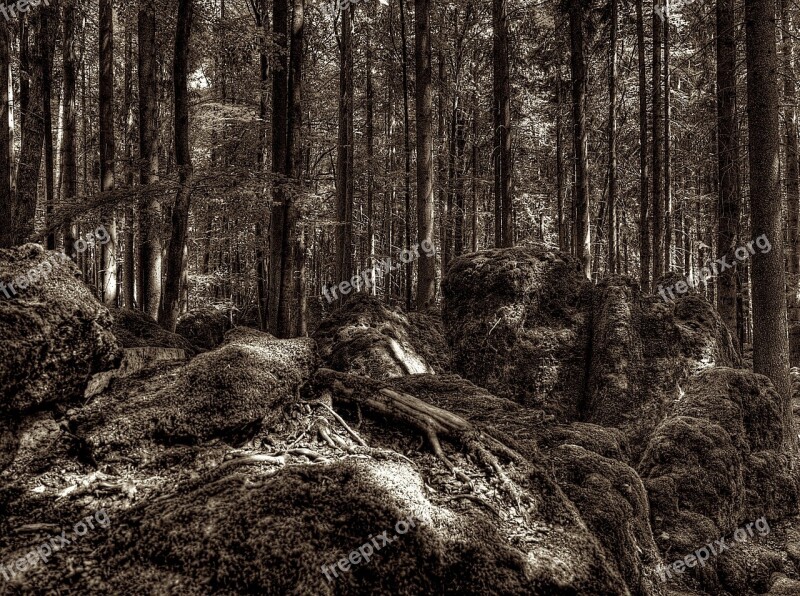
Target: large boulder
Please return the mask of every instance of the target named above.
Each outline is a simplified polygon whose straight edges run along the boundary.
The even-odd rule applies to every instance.
[[[456,372],[493,393],[536,408],[541,408],[563,420],[576,420],[585,378],[589,343],[588,327],[591,285],[581,274],[581,263],[567,255],[541,247],[493,249],[467,255],[453,261],[442,284],[444,301],[442,314]]]
[[[434,314],[406,313],[402,308],[386,306],[377,299],[366,294],[356,294],[324,320],[314,334],[324,365],[334,370],[367,376],[377,379],[385,379],[407,375],[446,372],[450,367],[450,359],[441,321]]]
[[[689,553],[704,544],[731,533],[739,526],[765,516],[769,519],[778,519],[797,513],[800,489],[784,450],[787,439],[781,420],[780,399],[768,378],[747,371],[724,368],[715,368],[700,372],[685,385],[681,399],[674,404],[668,416],[659,424],[648,445],[638,468],[650,496],[654,534],[661,549],[667,552]],[[714,585],[716,578],[710,577],[705,582]]]
[[[224,345],[216,350],[199,355],[187,365],[171,372],[154,385],[123,384],[98,398],[79,413],[72,422],[74,428],[92,450],[102,452],[109,449],[118,449],[150,440],[168,443],[195,443],[217,437],[236,442],[256,432],[263,427],[270,428],[280,423],[284,410],[298,399],[300,389],[316,367],[316,348],[312,339],[278,340],[268,334],[246,328],[237,328],[228,332]]]
[[[108,310],[96,300],[79,278],[81,273],[63,253],[45,251],[40,245],[28,244],[17,248],[0,250],[0,332],[3,337],[0,347],[0,411],[5,414],[34,410],[49,403],[68,402],[82,397],[91,375],[114,367],[121,359],[121,349],[111,330],[113,323]]]

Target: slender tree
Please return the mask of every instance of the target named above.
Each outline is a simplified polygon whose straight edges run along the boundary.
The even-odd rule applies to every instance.
[[[114,99],[113,95],[114,81],[114,34],[112,0],[100,0],[100,32],[99,39],[100,43],[99,54],[100,58],[99,89],[99,100],[100,128],[99,132],[100,150],[100,191],[107,192],[114,190],[115,180],[114,162],[115,156],[114,113]],[[102,222],[109,233],[110,241],[101,245],[102,297],[106,304],[115,305],[118,297],[116,245],[116,223],[113,213],[107,213]]]
[[[139,0],[138,21],[139,156],[140,166],[140,184],[144,186],[155,183],[158,179],[159,170],[158,151],[158,118],[156,18],[153,0]],[[162,247],[161,236],[162,216],[160,202],[152,193],[147,193],[139,204],[138,220],[140,235],[139,271],[140,307],[153,318],[158,317],[161,300],[162,270]]]
[[[639,195],[640,209],[639,230],[640,252],[640,286],[645,290],[650,287],[651,257],[651,243],[649,205],[648,137],[647,97],[644,26],[643,0],[636,0],[636,18],[638,70],[639,112],[640,191]]]
[[[193,17],[193,0],[178,0],[177,25],[175,37],[173,67],[174,103],[174,132],[175,162],[178,170],[179,186],[171,212],[171,235],[167,253],[165,282],[160,322],[161,326],[173,332],[180,312],[182,289],[182,285],[185,281],[186,261],[186,246],[191,200],[193,173],[189,141],[189,101],[188,82],[190,41]]]
[[[13,228],[6,223],[11,222],[13,201],[11,185],[11,155],[12,141],[9,123],[10,56],[10,35],[8,24],[4,21],[0,21],[0,222],[6,222],[0,228],[0,248],[7,248],[13,245]]]
[[[618,182],[617,177],[617,46],[618,24],[618,0],[611,0],[610,46],[609,51],[609,111],[608,134],[608,186],[607,209],[607,266],[610,273],[616,273],[617,231],[617,218],[616,207]]]
[[[576,256],[583,264],[583,273],[587,278],[591,279],[591,242],[589,193],[588,142],[586,124],[587,69],[585,53],[584,24],[585,17],[583,0],[570,0],[569,9],[571,47],[572,99],[573,125],[573,138],[575,173],[575,198],[576,232],[575,238]]]
[[[652,128],[653,132],[652,151],[652,185],[653,189],[652,204],[653,244],[653,284],[664,275],[664,216],[663,163],[662,159],[663,137],[662,74],[663,67],[662,63],[664,20],[664,0],[654,0],[653,9],[653,49],[652,72]]]
[[[734,335],[737,329],[737,270],[733,256],[738,243],[739,208],[738,185],[738,158],[736,100],[736,49],[734,7],[734,0],[717,0],[717,46],[716,50],[717,66],[717,142],[718,188],[717,216],[719,220],[716,251],[718,255],[728,257],[735,267],[719,272],[717,283],[717,306],[720,316]]]
[[[416,104],[417,194],[418,241],[433,246],[434,223],[433,170],[432,150],[433,146],[432,111],[432,72],[431,55],[430,0],[415,0],[415,44]],[[429,256],[427,252],[420,250],[419,263],[419,273],[417,289],[417,309],[426,309],[434,304],[436,291],[435,256]]]
[[[493,81],[495,144],[495,190],[496,212],[500,217],[500,221],[496,223],[496,235],[495,242],[497,246],[510,247],[514,245],[514,233],[512,221],[512,198],[511,191],[512,169],[511,150],[512,146],[511,127],[511,107],[509,67],[510,59],[508,29],[507,0],[493,0],[493,11],[492,15],[493,29]]]

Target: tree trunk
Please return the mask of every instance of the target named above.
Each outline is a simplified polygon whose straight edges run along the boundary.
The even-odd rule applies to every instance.
[[[639,229],[640,251],[640,285],[643,290],[650,288],[650,283],[651,240],[649,222],[649,193],[647,97],[646,79],[643,0],[636,0],[636,16],[639,90],[639,139],[640,173],[640,212]]]
[[[113,13],[111,0],[100,0],[100,12],[99,55],[100,59],[99,90],[100,192],[109,192],[114,190],[114,164],[115,154],[113,89],[114,85],[113,24]],[[116,226],[113,214],[106,212],[103,218],[103,225],[109,233],[110,240],[101,246],[102,294],[103,301],[108,305],[116,305],[118,294],[116,248]]]
[[[374,172],[376,166],[374,156],[374,94],[372,73],[373,63],[372,36],[371,29],[367,29],[366,68],[366,127],[367,161],[367,236],[366,240],[367,246],[367,268],[371,270],[374,266],[375,256],[374,209]],[[368,291],[374,296],[377,288],[377,279]]]
[[[784,100],[785,144],[788,219],[787,223],[789,230],[789,255],[788,312],[790,321],[796,322],[800,321],[800,170],[798,166],[798,139],[794,60],[793,49],[794,42],[790,37],[792,22],[788,0],[780,0],[781,15],[783,88]]]
[[[55,7],[43,6],[39,9],[42,29],[48,41],[42,49],[42,104],[44,139],[44,180],[46,219],[46,226],[50,228],[55,207],[54,156],[52,125],[52,70],[57,23]],[[53,251],[56,247],[55,231],[50,231],[46,237],[46,248]]]
[[[616,200],[617,192],[617,100],[616,92],[617,78],[617,45],[618,23],[618,0],[611,0],[611,32],[609,66],[609,112],[608,135],[608,174],[609,178],[607,212],[607,266],[609,273],[613,274],[617,272],[616,258],[617,244],[616,232],[617,228]]]
[[[512,146],[511,129],[511,108],[509,68],[510,59],[507,14],[507,0],[493,0],[493,80],[495,147],[496,154],[495,183],[496,201],[499,205],[500,219],[499,230],[496,223],[496,245],[508,248],[514,245],[514,232],[512,220],[512,200],[511,187],[512,173],[511,150]]]
[[[269,106],[268,89],[269,24],[267,0],[259,0],[256,24],[260,32],[260,48],[259,67],[260,79],[259,102],[259,132],[257,166],[259,172],[265,173],[267,169],[267,147]],[[269,211],[265,209],[258,214],[255,226],[255,232],[256,286],[260,328],[264,330],[268,329],[269,321],[268,313],[269,309],[268,279],[267,262],[265,253],[264,220],[268,223]]]
[[[576,234],[575,240],[576,256],[583,264],[583,274],[591,280],[591,242],[588,170],[588,146],[586,126],[586,101],[587,71],[584,40],[584,11],[581,0],[571,0],[569,6],[571,50],[572,99],[574,138],[575,182]]]
[[[405,249],[410,251],[411,241],[411,219],[412,215],[411,206],[411,158],[410,135],[409,92],[408,64],[407,51],[407,31],[405,15],[405,2],[400,2],[401,37],[402,49],[403,94],[404,104],[404,151],[405,155],[404,178],[404,197],[405,219],[404,236],[403,240]],[[405,306],[407,310],[411,310],[412,300],[413,270],[413,261],[409,261],[405,266]]]
[[[655,0],[653,8],[653,42],[652,99],[653,103],[652,114],[653,143],[652,150],[653,155],[652,174],[653,193],[652,202],[653,240],[653,284],[664,275],[664,208],[662,142],[663,131],[662,114],[662,88],[661,84],[662,70],[662,36],[664,28],[664,10],[663,0]]]
[[[289,0],[276,0],[273,5],[273,41],[276,50],[275,61],[272,71],[273,84],[272,107],[272,171],[275,177],[270,228],[269,295],[269,328],[272,333],[280,337],[279,330],[285,338],[289,330],[281,329],[285,314],[280,312],[284,305],[283,292],[284,242],[286,238],[285,229],[288,223],[286,219],[287,213],[286,205],[288,192],[286,187],[287,167],[290,158],[289,137],[289,39],[288,31]]]
[[[126,17],[125,30],[124,85],[124,97],[125,129],[124,136],[125,158],[125,186],[131,190],[134,186],[134,161],[133,156],[135,121],[133,101],[133,31],[131,20]],[[136,308],[135,285],[135,228],[136,210],[132,205],[125,209],[125,235],[123,287],[123,293],[125,306],[130,309]],[[73,114],[73,128],[74,126],[74,112]]]
[[[153,0],[140,0],[138,18],[139,147],[140,171],[140,185],[147,185],[157,182],[159,169],[158,158],[158,121],[156,19]],[[162,248],[161,233],[162,217],[161,208],[158,198],[149,195],[140,202],[138,216],[140,235],[139,273],[140,305],[141,309],[154,318],[158,318],[162,289]]]
[[[353,102],[352,81],[353,57],[352,24],[351,10],[349,6],[342,10],[342,32],[340,53],[339,110],[336,180],[337,205],[336,250],[336,283],[350,280],[353,274],[352,253],[353,247],[352,228],[353,206],[350,191],[350,179],[353,170],[352,157],[352,135]]]
[[[22,137],[16,176],[16,189],[14,205],[12,212],[12,245],[24,244],[34,231],[34,222],[37,200],[37,189],[42,158],[44,135],[42,88],[46,32],[42,28],[41,19],[30,19],[31,23],[37,22],[38,26],[32,27],[27,18],[23,22],[24,30],[20,44],[21,68],[26,72],[30,72],[30,81],[21,86],[20,102],[22,129]]]
[[[12,213],[13,199],[11,189],[11,153],[12,141],[9,120],[10,57],[10,35],[8,23],[0,20],[0,222],[4,222],[0,227],[0,248],[8,248],[13,246],[13,228],[7,224],[12,221]]]
[[[189,51],[193,14],[193,0],[178,0],[177,23],[175,38],[173,70],[174,100],[174,134],[175,160],[179,177],[179,187],[171,213],[171,235],[167,253],[166,271],[163,300],[162,316],[160,322],[161,326],[173,332],[180,312],[182,289],[187,264],[185,256],[192,188],[193,172],[189,140],[189,94],[188,85],[189,63]]]
[[[669,0],[664,0],[664,115],[664,224],[664,254],[665,272],[672,271],[673,233],[672,195],[671,188],[671,97],[670,74],[670,36],[669,13]]]
[[[751,226],[754,237],[758,238],[764,235],[771,244],[771,251],[764,253],[758,251],[752,257],[753,366],[754,372],[766,375],[773,382],[781,400],[780,408],[787,451],[794,451],[797,443],[793,430],[789,373],[789,353],[785,288],[784,254],[782,232],[779,169],[778,83],[779,78],[776,44],[775,4],[773,0],[745,0],[747,86],[748,140],[751,202]]]
[[[434,225],[433,168],[432,152],[433,144],[432,113],[432,76],[431,55],[430,0],[415,0],[415,30],[416,120],[417,178],[417,204],[418,242],[433,246]],[[417,309],[424,310],[434,305],[436,292],[435,255],[429,255],[426,251],[421,250],[418,259]]]
[[[737,270],[733,256],[738,244],[739,209],[738,186],[738,159],[736,101],[736,53],[734,0],[717,0],[717,113],[718,123],[717,146],[718,170],[718,191],[717,216],[719,221],[716,251],[720,257],[727,256],[735,267],[720,272],[718,280],[717,307],[720,316],[734,335],[737,329]]]

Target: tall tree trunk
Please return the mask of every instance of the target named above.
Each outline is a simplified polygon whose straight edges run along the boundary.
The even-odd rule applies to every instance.
[[[353,84],[352,80],[353,68],[352,11],[349,6],[342,10],[342,32],[340,53],[339,110],[336,180],[337,206],[336,247],[336,283],[350,280],[353,274],[353,245],[352,228],[353,208],[350,178],[353,172],[352,153]]]
[[[617,218],[616,209],[617,187],[617,95],[616,87],[617,83],[617,45],[618,23],[618,0],[611,0],[611,32],[609,66],[609,112],[608,135],[608,175],[609,179],[607,213],[607,263],[608,271],[613,275],[617,270],[616,260],[617,244]]]
[[[785,148],[787,188],[787,196],[789,239],[789,256],[788,312],[790,321],[796,322],[800,321],[800,172],[798,161],[798,138],[796,98],[796,82],[793,49],[794,42],[790,37],[792,22],[788,0],[780,0],[781,17],[783,90],[784,98]]]
[[[404,151],[405,155],[404,178],[404,199],[405,219],[404,236],[403,240],[405,250],[410,250],[412,229],[411,224],[412,213],[411,208],[411,157],[410,134],[409,93],[407,28],[405,14],[405,3],[400,1],[401,40],[402,47],[403,98],[404,102]],[[410,311],[412,303],[413,269],[413,261],[409,261],[405,266],[405,307]]]
[[[564,149],[563,120],[564,89],[561,74],[561,66],[559,64],[556,85],[557,104],[556,123],[556,167],[557,189],[557,211],[558,243],[560,251],[567,251],[567,232],[565,216],[565,191],[566,191]]]
[[[650,288],[651,240],[649,219],[648,131],[647,106],[647,91],[646,78],[643,0],[636,0],[636,17],[637,39],[639,95],[639,145],[640,167],[640,212],[639,229],[640,251],[640,285],[643,290]]]
[[[751,202],[751,226],[754,237],[765,236],[771,244],[771,250],[765,253],[757,252],[752,256],[753,370],[771,379],[781,399],[780,409],[787,451],[795,451],[797,442],[793,428],[791,404],[791,387],[789,379],[789,352],[785,290],[784,254],[782,232],[779,169],[778,83],[779,78],[776,45],[775,0],[745,0],[747,85],[748,141]]]
[[[99,37],[100,45],[99,100],[100,128],[99,132],[100,152],[100,192],[109,192],[114,190],[114,165],[115,153],[113,89],[114,85],[113,22],[112,0],[100,0],[100,30]],[[102,293],[103,301],[108,305],[115,305],[118,297],[116,246],[116,225],[113,214],[106,212],[103,223],[111,239],[101,247]]]
[[[652,97],[653,104],[652,113],[653,142],[652,151],[653,155],[652,174],[653,193],[652,202],[653,239],[653,283],[664,275],[664,201],[663,182],[662,139],[663,133],[662,110],[662,56],[663,46],[662,41],[664,26],[664,0],[655,0],[653,8],[653,44]]]
[[[70,202],[78,195],[77,180],[77,128],[76,109],[77,94],[76,90],[78,57],[76,48],[75,29],[76,9],[75,0],[67,0],[64,6],[63,27],[62,70],[63,86],[62,96],[63,108],[63,132],[61,138],[60,156],[61,160],[61,196],[63,201]],[[67,221],[63,227],[64,247],[66,253],[75,261],[77,255],[74,251],[74,243],[76,239],[76,231],[75,226],[71,221]]]
[[[576,231],[575,241],[577,258],[582,262],[584,275],[591,280],[591,242],[588,170],[588,146],[586,126],[586,104],[587,70],[585,54],[584,29],[584,9],[581,0],[571,0],[569,6],[571,50],[572,99],[574,138]]]
[[[373,61],[372,36],[370,28],[367,32],[366,67],[366,132],[367,154],[367,248],[367,266],[369,270],[374,267],[375,251],[374,212],[374,173],[375,169],[374,148],[374,94],[372,73]],[[377,281],[376,279],[369,290],[372,295],[376,295]]]
[[[14,207],[12,211],[12,245],[24,244],[34,231],[34,220],[37,201],[37,189],[42,158],[44,134],[42,87],[46,33],[42,28],[41,18],[35,19],[26,17],[23,22],[23,33],[20,44],[21,68],[30,73],[30,80],[21,86],[20,100],[22,131],[21,145],[15,178],[16,184]]]
[[[134,186],[134,161],[133,156],[135,121],[133,101],[133,26],[130,18],[126,17],[125,30],[124,79],[124,94],[123,98],[125,119],[124,139],[125,161],[125,186],[131,190]],[[136,308],[135,285],[135,228],[136,208],[132,205],[125,208],[125,223],[124,260],[125,268],[123,276],[123,293],[125,306],[130,309]]]
[[[415,0],[415,26],[416,122],[417,176],[417,200],[418,242],[433,246],[434,225],[433,168],[432,152],[433,144],[432,113],[432,80],[430,14],[430,0]],[[436,291],[435,255],[430,255],[422,249],[418,259],[417,309],[424,310],[434,305]]]
[[[160,322],[161,326],[173,332],[181,309],[182,286],[185,282],[186,260],[186,240],[188,228],[191,199],[193,174],[189,140],[189,94],[188,85],[189,63],[189,51],[193,14],[193,0],[178,0],[177,23],[175,38],[173,70],[174,98],[174,136],[175,160],[179,177],[179,187],[171,212],[171,234],[167,255],[162,314]]]
[[[260,32],[259,72],[260,76],[259,105],[259,134],[257,164],[258,171],[265,173],[267,169],[267,151],[269,106],[268,87],[269,25],[268,12],[269,8],[267,0],[259,0],[258,5],[256,25]],[[257,217],[255,228],[256,287],[258,304],[259,323],[262,330],[267,330],[269,323],[268,317],[269,307],[268,280],[267,261],[265,252],[264,219],[268,224],[269,211],[264,209]]]
[[[46,226],[50,228],[55,207],[54,156],[52,124],[52,70],[57,22],[55,7],[42,6],[40,10],[41,25],[48,41],[42,49],[42,104],[44,139],[44,157]],[[56,237],[54,229],[46,235],[46,248],[53,251],[56,247]]]
[[[273,204],[271,213],[270,232],[269,299],[269,329],[275,335],[280,325],[281,290],[282,284],[283,246],[286,210],[286,167],[289,157],[288,137],[289,115],[288,95],[289,91],[289,38],[288,34],[289,0],[276,0],[273,5],[273,41],[276,51],[272,72],[272,169],[275,179],[273,186]]]
[[[455,154],[454,158],[455,168],[454,192],[455,198],[454,227],[454,256],[457,257],[464,253],[465,206],[465,178],[464,156],[466,141],[466,132],[465,111],[459,108],[454,112],[455,124]]]
[[[0,222],[4,222],[0,227],[0,248],[7,248],[13,246],[13,228],[7,224],[11,221],[13,201],[11,186],[11,152],[12,142],[9,115],[10,61],[10,35],[8,23],[0,20]]]
[[[664,219],[665,223],[664,232],[664,257],[665,269],[668,273],[673,267],[672,258],[674,238],[674,228],[672,208],[671,171],[671,95],[670,72],[670,36],[669,13],[669,0],[664,0],[664,114]]]
[[[717,146],[718,170],[718,201],[717,205],[718,229],[716,252],[720,257],[727,256],[734,263],[734,267],[720,272],[717,282],[717,308],[721,318],[735,335],[737,328],[737,270],[733,256],[738,244],[739,210],[738,183],[738,159],[736,101],[736,52],[734,0],[717,0],[717,113],[718,123]]]
[[[289,105],[288,146],[286,173],[293,182],[293,193],[286,197],[284,230],[281,298],[282,302],[279,318],[281,322],[280,337],[289,337],[293,334],[304,335],[307,326],[306,317],[305,283],[301,282],[305,269],[305,244],[302,232],[297,233],[298,218],[295,193],[302,187],[303,155],[302,120],[303,98],[303,88],[302,84],[304,49],[305,0],[294,0],[292,14],[290,48]],[[297,282],[292,278],[295,272],[299,275]],[[292,317],[294,309],[294,324]]]
[[[510,89],[509,66],[510,58],[508,34],[507,0],[493,0],[493,80],[495,147],[496,154],[495,163],[495,191],[501,219],[499,229],[496,223],[496,246],[511,247],[514,243],[514,232],[512,220],[512,198],[511,189],[512,171],[511,150],[512,146],[511,129]]]
[[[154,0],[140,0],[138,16],[139,153],[140,165],[140,185],[154,184],[158,179],[158,129],[157,68],[156,22]],[[161,237],[162,215],[159,199],[150,194],[140,202],[138,216],[140,235],[139,277],[140,303],[142,310],[154,318],[158,318],[162,289],[162,244]]]

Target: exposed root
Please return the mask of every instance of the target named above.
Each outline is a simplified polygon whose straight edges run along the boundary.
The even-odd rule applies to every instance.
[[[466,499],[476,503],[485,507],[495,514],[496,518],[501,518],[500,512],[495,506],[471,493],[465,493],[447,497],[443,500],[447,501],[451,501],[459,499]]]
[[[243,457],[240,457],[226,461],[219,465],[216,469],[218,471],[244,465],[264,463],[283,466],[286,462],[285,456],[275,456],[263,454],[256,454]]]
[[[340,416],[327,404],[321,401],[312,402],[313,405],[319,405],[325,408],[329,413],[333,415],[336,420],[344,427],[360,446],[364,447],[368,447],[368,446],[355,431],[351,429],[341,416]]]
[[[531,466],[521,455],[498,440],[480,431],[465,419],[448,411],[429,404],[409,394],[394,390],[386,384],[369,378],[345,374],[324,368],[318,370],[312,382],[319,393],[328,394],[336,401],[368,410],[372,413],[394,419],[418,429],[430,444],[434,455],[460,480],[471,487],[472,483],[468,477],[457,469],[444,453],[439,440],[445,437],[459,443],[492,474],[498,478],[501,487],[517,504],[522,515],[527,515],[523,504],[528,499],[501,464],[497,457],[501,457],[516,465],[518,477],[523,478],[525,470]]]

